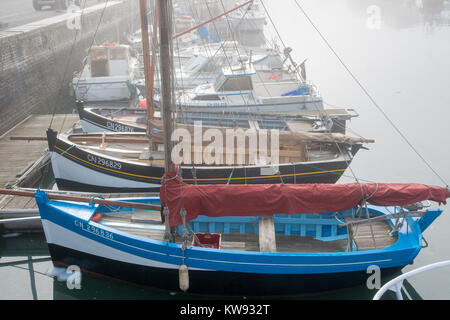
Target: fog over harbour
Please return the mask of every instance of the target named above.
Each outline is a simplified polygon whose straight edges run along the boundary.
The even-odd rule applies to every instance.
[[[266,40],[292,49],[292,56],[298,64],[305,62],[306,78],[315,85],[323,97],[325,108],[354,109],[359,115],[347,123],[347,135],[376,140],[359,152],[338,183],[362,182],[387,183],[420,183],[446,187],[450,182],[450,128],[448,123],[450,119],[450,0],[262,0],[268,14]],[[52,261],[38,261],[32,264],[24,263],[18,266],[11,266],[7,263],[33,255],[25,251],[32,247],[45,256],[46,250],[44,235],[25,238],[3,238],[0,247],[1,264],[0,271],[0,299],[126,299],[184,299],[183,295],[141,289],[122,283],[84,277],[82,281],[82,290],[68,290],[64,284],[45,275]],[[441,207],[445,211],[424,234],[428,246],[420,252],[413,264],[404,268],[403,273],[434,262],[450,259],[450,243],[447,237],[450,224],[450,204]],[[34,11],[31,0],[0,0],[0,32],[5,33],[9,27],[17,27],[65,13],[45,8],[41,11]],[[441,269],[408,281],[418,296],[424,299],[450,299],[450,280],[447,269]],[[362,286],[337,292],[320,294],[307,299],[371,299],[376,291]],[[30,269],[33,264],[35,286],[30,286]],[[87,0],[88,5],[98,4],[98,0]],[[5,252],[14,252],[10,257]]]

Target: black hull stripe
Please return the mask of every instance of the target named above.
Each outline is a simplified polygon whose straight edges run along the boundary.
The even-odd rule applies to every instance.
[[[292,275],[281,275],[228,272],[189,270],[189,293],[212,295],[233,296],[237,295],[256,296],[271,296],[313,293],[351,287],[365,283],[369,275],[365,271],[324,274]],[[179,291],[178,269],[167,269],[130,264],[92,255],[53,244],[49,244],[49,250],[55,265],[77,265],[82,271],[99,276],[123,281],[170,291]],[[382,269],[382,276],[389,276],[400,271],[401,267]]]
[[[154,187],[132,188],[128,188],[123,186],[119,187],[94,185],[82,183],[76,181],[68,180],[60,178],[55,178],[57,185],[60,190],[74,191],[78,191],[107,193],[113,193],[136,192],[160,192],[160,187]],[[324,175],[321,177],[316,178],[314,183],[322,183],[326,184],[331,183],[335,183],[337,179],[333,176],[328,175]],[[268,181],[264,181],[264,183],[271,184],[275,184],[280,183],[280,179],[272,179]],[[297,183],[311,183],[308,181],[302,182],[297,181]],[[237,182],[230,182],[231,185]],[[284,183],[292,183],[288,181]]]
[[[160,192],[160,186],[156,187],[136,188],[116,187],[102,186],[87,184],[69,180],[58,178],[56,178],[55,181],[57,185],[59,190],[74,191],[80,191],[98,193],[117,193],[150,192]]]

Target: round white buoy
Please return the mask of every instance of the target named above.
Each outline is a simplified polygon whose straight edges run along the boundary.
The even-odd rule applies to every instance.
[[[179,267],[179,285],[181,290],[185,292],[188,290],[189,286],[189,280],[188,267],[184,264]]]

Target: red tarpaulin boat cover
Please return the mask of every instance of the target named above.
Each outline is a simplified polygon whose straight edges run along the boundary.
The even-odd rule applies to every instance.
[[[172,174],[167,174],[160,189],[161,207],[167,205],[169,209],[169,223],[171,227],[183,224],[180,214],[182,204],[187,211],[186,222],[194,219],[199,215],[204,215],[212,217],[231,216],[259,216],[277,214],[297,214],[335,212],[349,209],[359,205],[364,198],[370,204],[384,206],[403,206],[426,200],[446,204],[446,199],[450,197],[449,190],[441,187],[418,184],[373,183],[365,184],[352,183],[348,184],[298,184],[222,185],[191,185],[183,183],[181,178]]]

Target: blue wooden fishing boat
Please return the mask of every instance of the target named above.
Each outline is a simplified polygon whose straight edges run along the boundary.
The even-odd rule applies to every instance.
[[[446,188],[417,185],[348,184],[324,185],[256,185],[201,186],[184,184],[178,177],[166,180],[161,189],[161,197],[119,199],[128,203],[141,204],[141,209],[91,203],[82,205],[74,202],[49,200],[47,193],[37,190],[36,196],[50,253],[55,266],[77,265],[81,271],[172,291],[180,290],[211,295],[279,295],[321,291],[353,286],[367,281],[369,266],[381,268],[381,276],[387,276],[411,263],[421,250],[423,231],[442,213],[440,209],[407,208],[406,203],[427,200],[444,202],[450,195]],[[386,204],[398,201],[401,206],[372,206],[370,202]],[[145,210],[144,204],[153,209],[161,204],[164,210]]]

